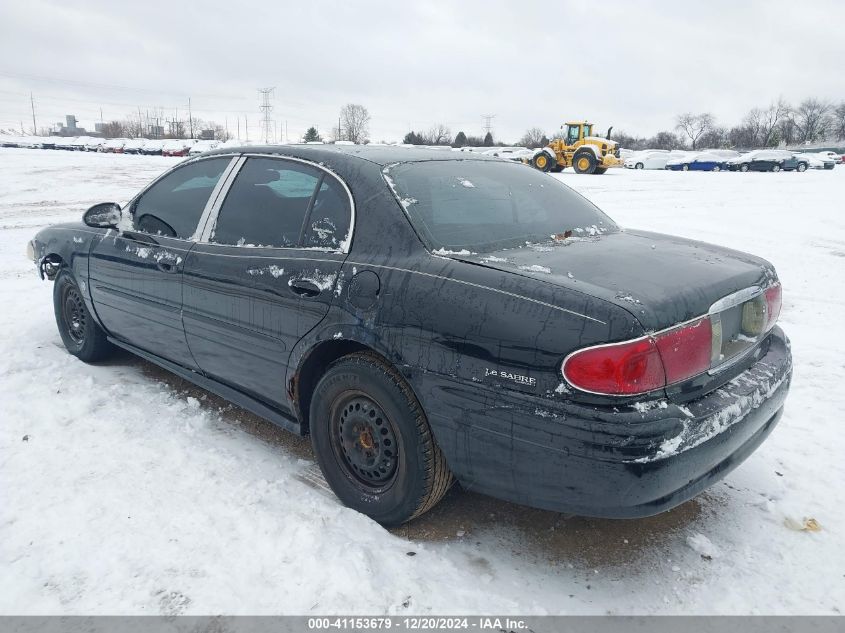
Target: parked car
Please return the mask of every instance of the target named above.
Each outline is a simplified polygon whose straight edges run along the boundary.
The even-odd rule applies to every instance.
[[[73,149],[73,144],[79,137],[56,137],[55,145],[55,149],[59,149],[63,150],[72,151]]]
[[[106,139],[95,137],[89,137],[84,146],[84,151],[94,152],[99,151],[104,144]]]
[[[627,517],[650,515],[674,507],[721,479],[755,450],[779,421],[793,370],[788,340],[777,324],[782,290],[772,264],[755,256],[688,239],[620,228],[594,205],[555,178],[524,165],[489,157],[393,147],[299,145],[219,149],[176,165],[136,195],[123,209],[111,202],[94,205],[81,221],[42,229],[29,244],[29,255],[43,276],[53,280],[54,309],[61,338],[70,354],[91,363],[120,346],[292,431],[311,435],[316,457],[331,488],[345,504],[389,526],[405,522],[436,505],[455,478],[470,489],[529,506],[594,516]]]
[[[690,153],[685,156],[671,159],[667,161],[665,169],[676,171],[719,171],[727,169],[727,159],[708,153],[701,152],[699,153]]]
[[[766,171],[777,172],[783,170],[804,172],[810,164],[807,160],[799,158],[792,152],[781,150],[771,150],[765,149],[749,152],[735,159],[728,160],[728,168],[733,171]]]
[[[70,149],[73,151],[85,151],[87,144],[91,138],[87,136],[82,136],[74,138],[70,145]]]
[[[192,139],[186,139],[184,140],[169,140],[164,143],[162,147],[162,155],[167,156],[174,156],[178,157],[187,156],[190,149],[195,143],[196,141]]]
[[[140,138],[134,138],[126,142],[123,146],[123,154],[140,154],[148,139]]]
[[[664,169],[668,160],[673,157],[669,152],[663,151],[650,151],[637,153],[627,158],[623,163],[624,167],[632,169]]]
[[[834,169],[836,165],[840,162],[840,156],[833,152],[825,151],[827,152],[820,152],[816,153],[817,158],[822,161],[825,169]]]
[[[161,155],[164,144],[167,141],[161,140],[147,140],[142,148],[140,148],[139,153],[143,155]]]
[[[219,141],[213,140],[198,140],[189,150],[188,155],[193,156],[209,151],[216,148],[219,144]]]
[[[799,153],[794,156],[805,161],[806,161],[809,169],[833,169],[835,165],[834,161],[827,158],[823,158],[819,155],[814,153]]]
[[[110,139],[106,140],[100,148],[99,151],[107,153],[123,153],[123,146],[130,140],[125,138],[119,138],[115,139]]]

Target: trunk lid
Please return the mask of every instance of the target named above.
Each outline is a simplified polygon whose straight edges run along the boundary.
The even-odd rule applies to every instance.
[[[482,254],[449,254],[456,259],[520,275],[592,295],[618,305],[634,315],[646,331],[658,331],[707,313],[711,305],[723,297],[751,286],[767,287],[777,279],[774,269],[766,260],[741,252],[705,243],[662,234],[633,230],[627,230],[586,237],[570,237],[561,241]]]

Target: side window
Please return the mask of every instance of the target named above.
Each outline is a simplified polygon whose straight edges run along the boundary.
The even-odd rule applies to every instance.
[[[193,236],[208,199],[223,172],[231,161],[231,157],[221,157],[198,161],[177,169],[153,185],[136,203],[132,211],[134,228],[139,231],[157,235],[187,239]]]
[[[350,218],[351,212],[348,194],[342,184],[333,177],[327,175],[322,182],[311,211],[306,229],[304,247],[320,247],[330,249],[338,249],[346,240],[350,231]]]
[[[220,210],[211,238],[212,243],[242,246],[294,247],[299,245],[306,214],[320,177],[320,172],[314,168],[281,159],[256,157],[248,159],[237,176]]]

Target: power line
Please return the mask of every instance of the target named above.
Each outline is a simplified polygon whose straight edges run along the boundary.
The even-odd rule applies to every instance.
[[[269,144],[273,129],[273,123],[271,117],[273,106],[270,101],[270,99],[274,92],[274,87],[259,89],[258,91],[261,96],[261,102],[258,109],[262,112],[261,128],[264,133],[265,144]]]

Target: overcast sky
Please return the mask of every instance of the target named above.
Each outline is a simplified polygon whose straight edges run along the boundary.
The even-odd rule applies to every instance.
[[[483,114],[495,114],[493,125],[496,138],[515,142],[528,127],[539,126],[551,134],[566,119],[588,117],[602,130],[613,124],[616,130],[645,135],[672,128],[678,112],[709,111],[724,125],[735,124],[750,107],[766,105],[780,95],[793,103],[809,96],[845,101],[845,1],[593,2],[545,1],[421,2],[295,2],[208,0],[201,2],[86,2],[30,0],[0,3],[0,127],[32,128],[29,93],[34,95],[39,128],[74,114],[91,129],[101,110],[106,121],[155,107],[164,107],[166,116],[186,116],[189,96],[195,116],[227,123],[232,133],[248,119],[251,139],[258,134],[258,88],[275,86],[273,119],[287,123],[292,141],[312,124],[329,133],[344,102],[362,103],[371,112],[370,139],[399,140],[408,129],[425,130],[438,121],[469,134],[482,134]]]

